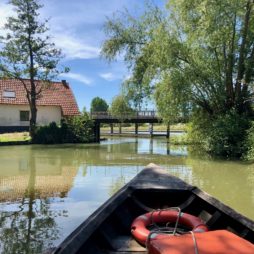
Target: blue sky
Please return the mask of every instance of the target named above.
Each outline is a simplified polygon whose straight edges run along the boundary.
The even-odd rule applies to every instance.
[[[125,7],[132,12],[140,10],[144,7],[145,1],[141,0],[49,0],[39,0],[44,6],[41,10],[41,14],[42,18],[50,18],[49,25],[51,37],[59,49],[60,47],[65,57],[62,62],[63,65],[70,67],[70,72],[62,75],[59,79],[65,79],[70,83],[78,104],[81,111],[85,105],[87,111],[90,107],[91,100],[95,97],[98,96],[104,99],[110,104],[113,97],[120,93],[122,81],[127,78],[129,74],[127,68],[121,59],[115,62],[109,63],[100,57],[100,49],[105,38],[103,26],[107,17],[111,17],[113,13],[123,10]],[[11,6],[7,4],[8,0],[0,0],[0,27],[4,24],[6,16],[12,15],[12,10]],[[164,6],[165,0],[152,0],[157,5]]]

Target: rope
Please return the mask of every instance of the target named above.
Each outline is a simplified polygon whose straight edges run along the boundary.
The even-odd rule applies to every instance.
[[[161,232],[172,233],[174,235],[176,235],[177,230],[179,222],[179,221],[181,214],[181,209],[178,207],[170,207],[172,208],[167,208],[163,209],[153,210],[151,213],[151,224],[155,226],[156,228],[157,226],[157,230],[153,230],[157,232]],[[154,222],[153,218],[153,214],[158,211],[160,216],[160,213],[164,211],[168,211],[169,210],[177,210],[178,212],[177,218],[174,229],[173,231],[161,230],[161,228]],[[166,225],[166,227],[167,227],[170,222],[169,221]]]
[[[193,231],[190,231],[190,233],[192,236],[193,241],[194,245],[195,254],[199,254],[198,249],[196,238]]]
[[[158,228],[156,229],[151,231],[148,236],[146,242],[146,247],[148,250],[148,244],[151,238],[152,234],[157,233],[163,234],[166,235],[171,235],[175,236],[177,232],[181,234],[186,234],[190,233],[191,234],[194,246],[195,254],[199,254],[196,238],[193,231],[185,232],[187,233],[177,230],[181,213],[181,209],[178,207],[172,207],[170,208],[154,210],[151,213],[151,219],[152,225],[153,225]],[[160,216],[160,213],[168,210],[177,210],[178,212],[177,218],[174,229],[173,231],[160,228],[155,222],[154,223],[153,216],[154,212],[158,211]],[[167,228],[169,223],[170,223],[169,221],[166,225]]]

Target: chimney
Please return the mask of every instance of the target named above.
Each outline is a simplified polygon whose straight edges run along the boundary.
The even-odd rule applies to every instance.
[[[62,84],[67,88],[69,88],[69,85],[66,80],[62,80]]]

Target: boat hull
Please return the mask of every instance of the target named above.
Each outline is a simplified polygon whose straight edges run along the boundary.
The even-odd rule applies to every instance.
[[[179,179],[166,173],[163,169],[153,164],[149,164],[146,168],[139,173],[133,180],[121,189],[97,210],[61,243],[52,253],[57,254],[85,253],[90,254],[127,254],[136,253],[134,254],[146,253],[146,249],[135,240],[131,234],[131,225],[135,218],[145,213],[158,209],[163,209],[171,207],[179,207],[182,211],[198,217],[204,221],[210,230],[219,230],[223,229],[232,232],[251,243],[254,244],[254,222],[230,208],[208,194],[202,191],[198,188],[190,185]]]

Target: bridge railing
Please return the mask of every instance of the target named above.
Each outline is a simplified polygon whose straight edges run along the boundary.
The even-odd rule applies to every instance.
[[[142,111],[124,112],[119,116],[113,115],[111,113],[107,112],[91,112],[91,115],[92,119],[145,119],[149,118],[153,119],[158,117],[157,112],[152,110],[148,111],[144,111],[146,110]]]

